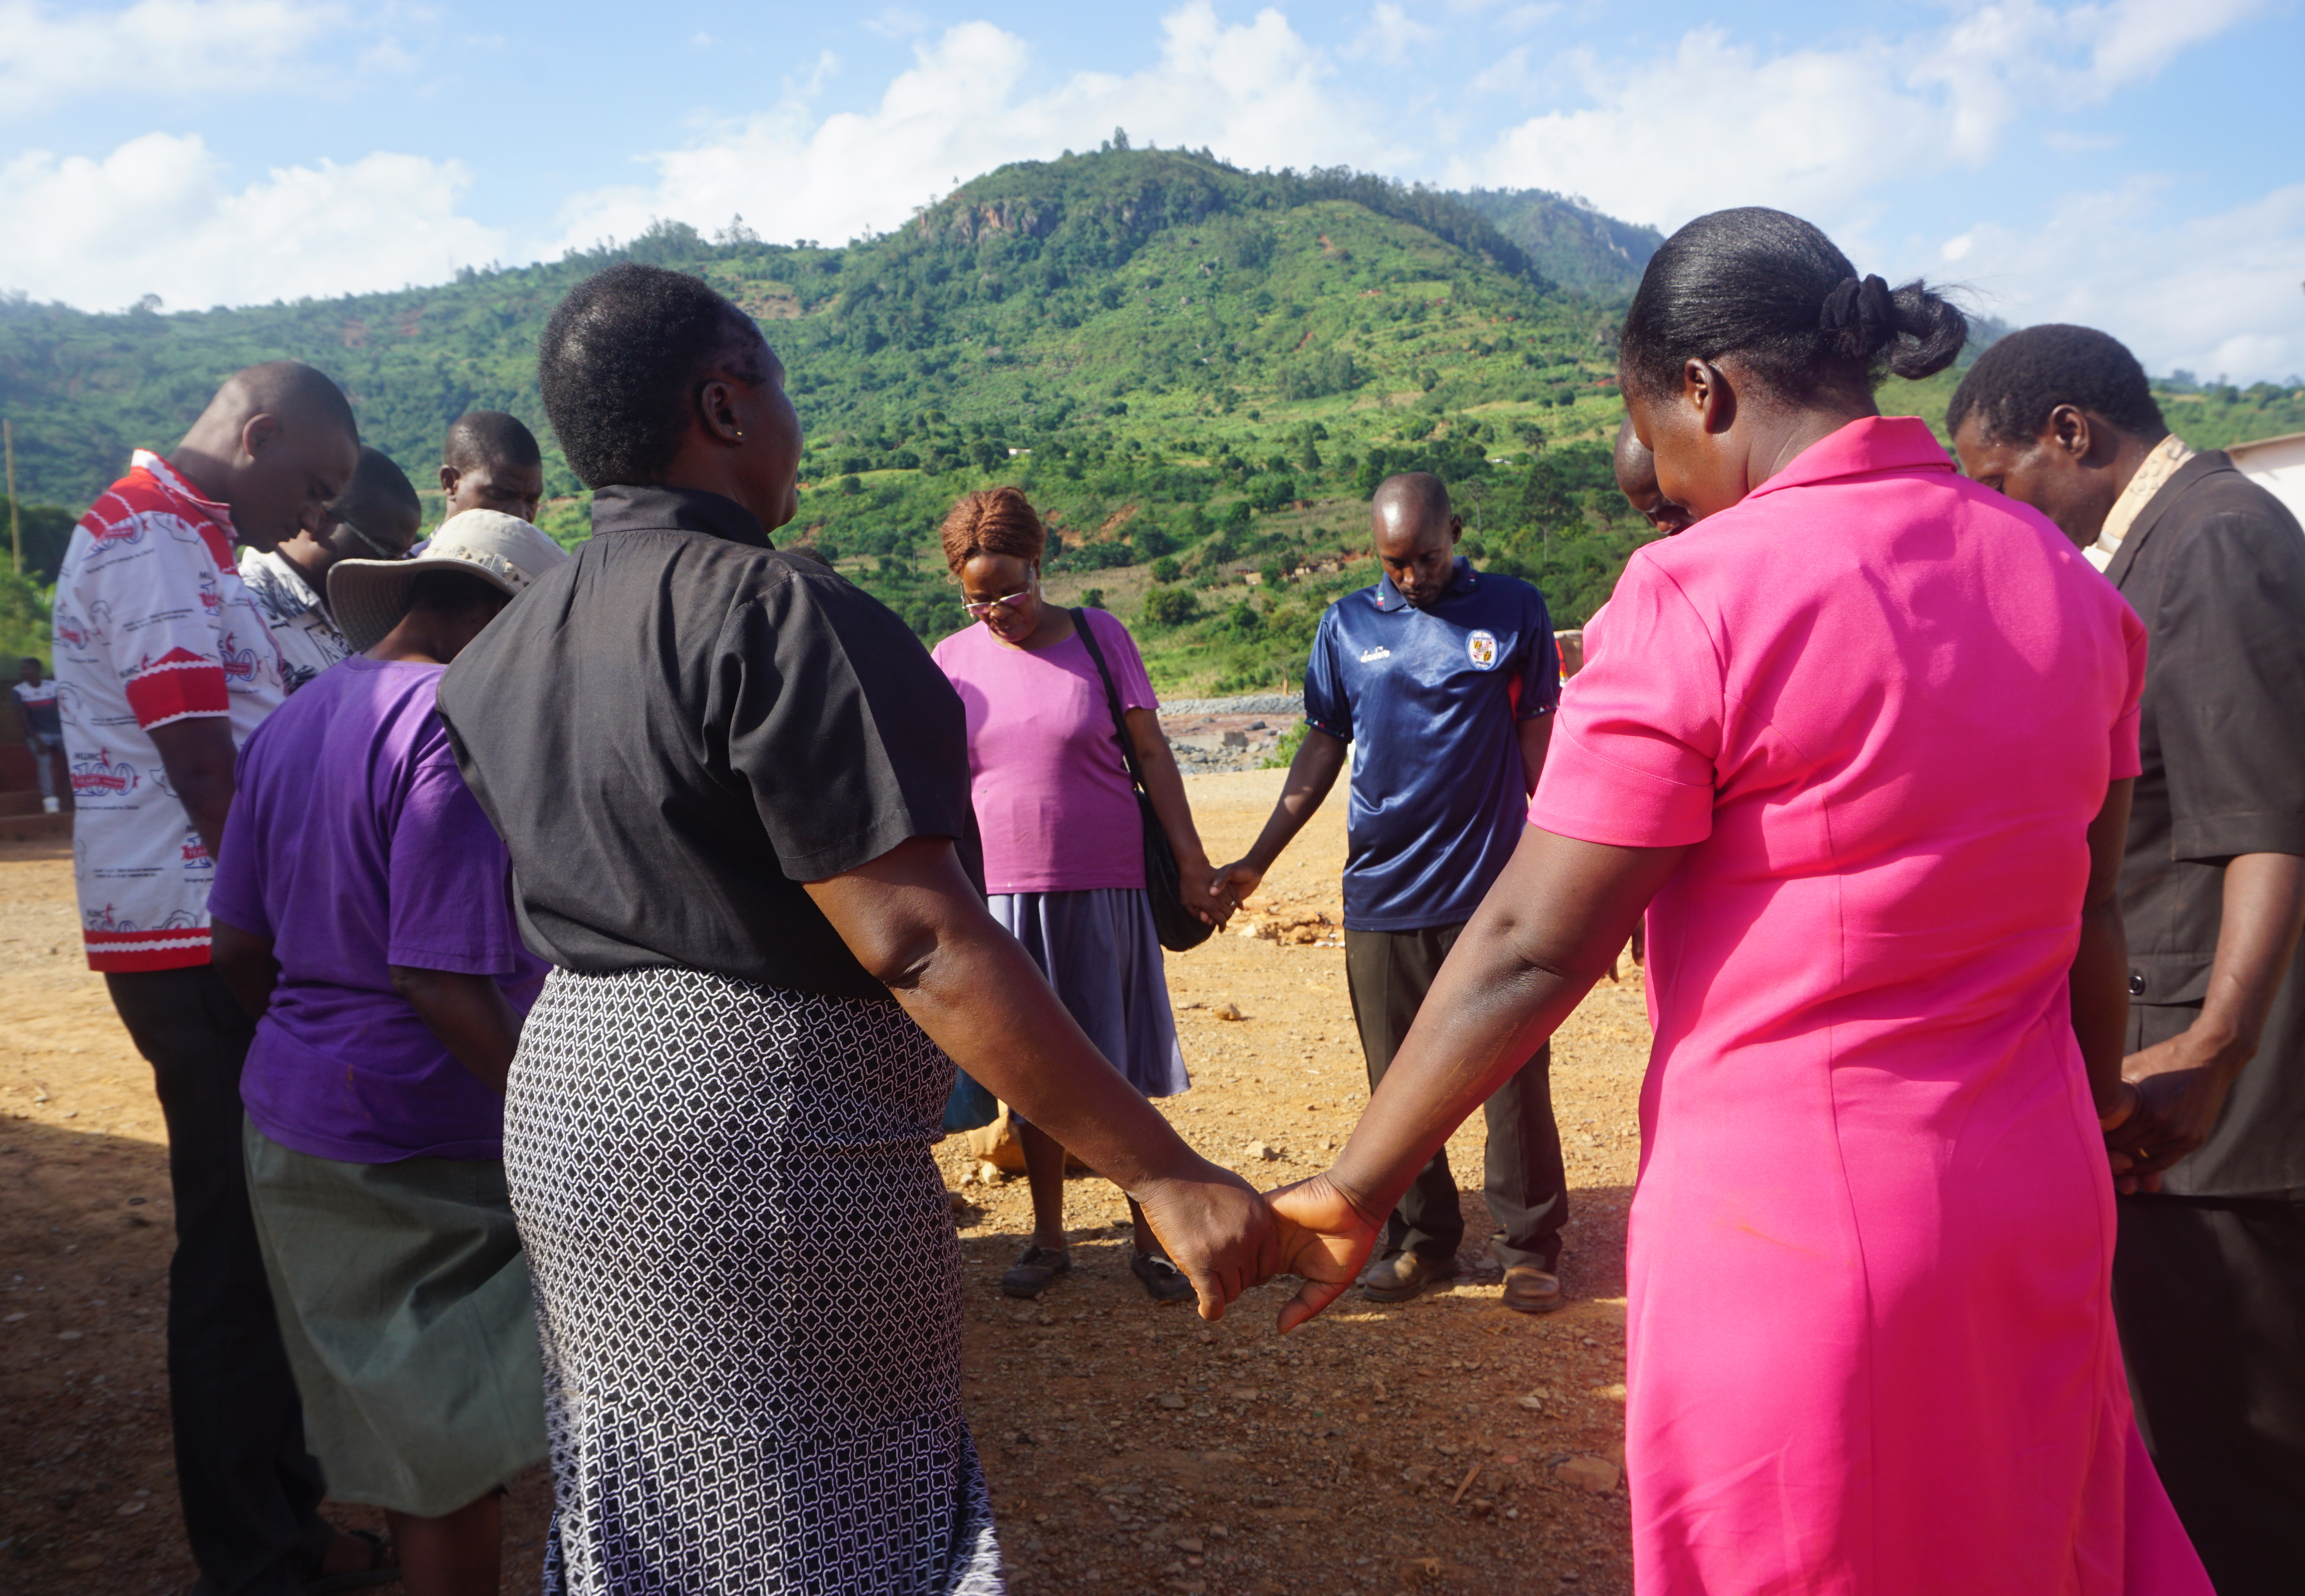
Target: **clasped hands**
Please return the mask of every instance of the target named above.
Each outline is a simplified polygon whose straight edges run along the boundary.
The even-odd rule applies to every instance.
[[[2163,1171],[2201,1146],[2213,1133],[2241,1064],[2247,1062],[2248,1051],[2199,1026],[2127,1057],[2122,1062],[2122,1106],[2105,1129],[2117,1190],[2125,1194],[2161,1190]]]
[[[1317,1315],[1353,1284],[1374,1244],[1385,1217],[1326,1173],[1263,1194],[1238,1176],[1202,1159],[1202,1169],[1134,1193],[1172,1261],[1197,1289],[1202,1318],[1215,1321],[1240,1294],[1280,1274],[1297,1275],[1305,1284],[1280,1312],[1277,1329],[1285,1333]]]

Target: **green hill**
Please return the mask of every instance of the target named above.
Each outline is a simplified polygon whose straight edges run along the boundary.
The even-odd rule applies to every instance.
[[[1454,196],[1340,170],[1253,174],[1192,152],[1114,149],[988,173],[892,233],[836,249],[769,245],[737,229],[711,237],[665,225],[627,245],[397,293],[187,313],[100,315],[0,298],[0,410],[14,420],[30,579],[51,574],[74,514],[118,472],[132,447],[171,445],[225,374],[257,360],[296,357],[331,373],[353,398],[365,437],[429,483],[446,423],[468,407],[506,408],[528,419],[548,447],[548,529],[568,542],[585,535],[583,500],[545,429],[535,389],[534,343],[552,307],[572,284],[616,259],[649,260],[703,275],[753,314],[785,357],[808,437],[801,516],[781,539],[811,543],[933,639],[963,618],[934,542],[940,516],[961,492],[999,481],[1023,486],[1057,531],[1050,590],[1067,601],[1100,599],[1135,624],[1163,691],[1237,691],[1294,679],[1320,609],[1333,594],[1368,581],[1365,498],[1387,471],[1430,468],[1451,483],[1482,562],[1537,581],[1563,626],[1582,623],[1647,531],[1612,489],[1606,446],[1619,421],[1612,343],[1626,288],[1655,236],[1536,191]],[[2250,392],[2171,406],[2181,431],[2208,420],[2241,437],[2291,400]],[[38,645],[39,596],[28,586],[0,596],[0,650]],[[1883,399],[1941,419],[1949,380]]]
[[[534,339],[560,293],[613,259],[646,259],[703,274],[753,314],[785,356],[809,438],[801,520],[784,535],[815,544],[932,638],[961,619],[933,543],[940,514],[966,488],[1014,480],[1033,495],[1061,539],[1050,575],[1075,589],[1094,588],[1145,629],[1165,687],[1218,687],[1290,676],[1321,601],[1363,573],[1341,567],[1365,543],[1365,495],[1389,470],[1434,468],[1455,484],[1489,563],[1529,571],[1572,621],[1604,594],[1639,525],[1608,502],[1603,438],[1616,423],[1607,310],[1552,281],[1485,217],[1447,196],[1342,171],[1251,174],[1188,152],[1117,149],[1000,168],[890,233],[840,249],[790,248],[663,225],[625,247],[391,293],[194,313],[97,315],[19,301],[0,306],[0,403],[17,423],[20,481],[28,500],[78,507],[115,474],[131,446],[173,442],[225,373],[256,360],[293,356],[328,370],[353,395],[366,437],[428,481],[446,421],[473,405],[511,409],[534,423],[548,445],[551,531],[580,538],[583,505],[543,427],[534,388]],[[1238,573],[1269,567],[1254,591]]]
[[[1631,296],[1650,258],[1663,242],[1663,235],[1654,228],[1625,223],[1600,213],[1584,202],[1543,190],[1501,191],[1476,189],[1452,196],[1490,221],[1501,234],[1523,250],[1545,275],[1568,286],[1605,298]]]

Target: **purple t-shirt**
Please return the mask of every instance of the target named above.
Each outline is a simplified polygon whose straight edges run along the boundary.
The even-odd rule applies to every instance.
[[[371,661],[355,655],[316,677],[262,725],[245,744],[209,904],[212,917],[272,940],[281,975],[247,1057],[241,1090],[250,1118],[265,1135],[299,1152],[351,1163],[382,1163],[416,1157],[471,1159],[501,1159],[503,1099],[458,1063],[390,983],[392,964],[498,978],[515,1010],[526,1013],[549,967],[522,947],[512,905],[508,855],[460,776],[434,704],[442,666]]]
[[[978,624],[943,640],[931,651],[960,695],[965,710],[974,804],[982,843],[987,892],[997,894],[1144,887],[1142,822],[1100,675],[1077,634],[1045,649],[1028,650],[1006,646]],[[1125,709],[1157,709],[1157,700],[1133,640],[1119,620],[1101,610],[1085,610]]]

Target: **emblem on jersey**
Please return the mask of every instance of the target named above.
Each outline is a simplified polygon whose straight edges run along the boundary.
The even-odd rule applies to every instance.
[[[1467,650],[1469,660],[1476,667],[1485,671],[1495,667],[1499,657],[1498,641],[1494,634],[1485,629],[1472,631],[1467,641]]]

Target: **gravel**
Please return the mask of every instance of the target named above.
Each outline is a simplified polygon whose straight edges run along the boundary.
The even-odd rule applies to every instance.
[[[1302,696],[1295,694],[1266,693],[1229,698],[1177,700],[1164,701],[1161,707],[1162,714],[1171,716],[1217,714],[1300,714],[1303,708]]]

